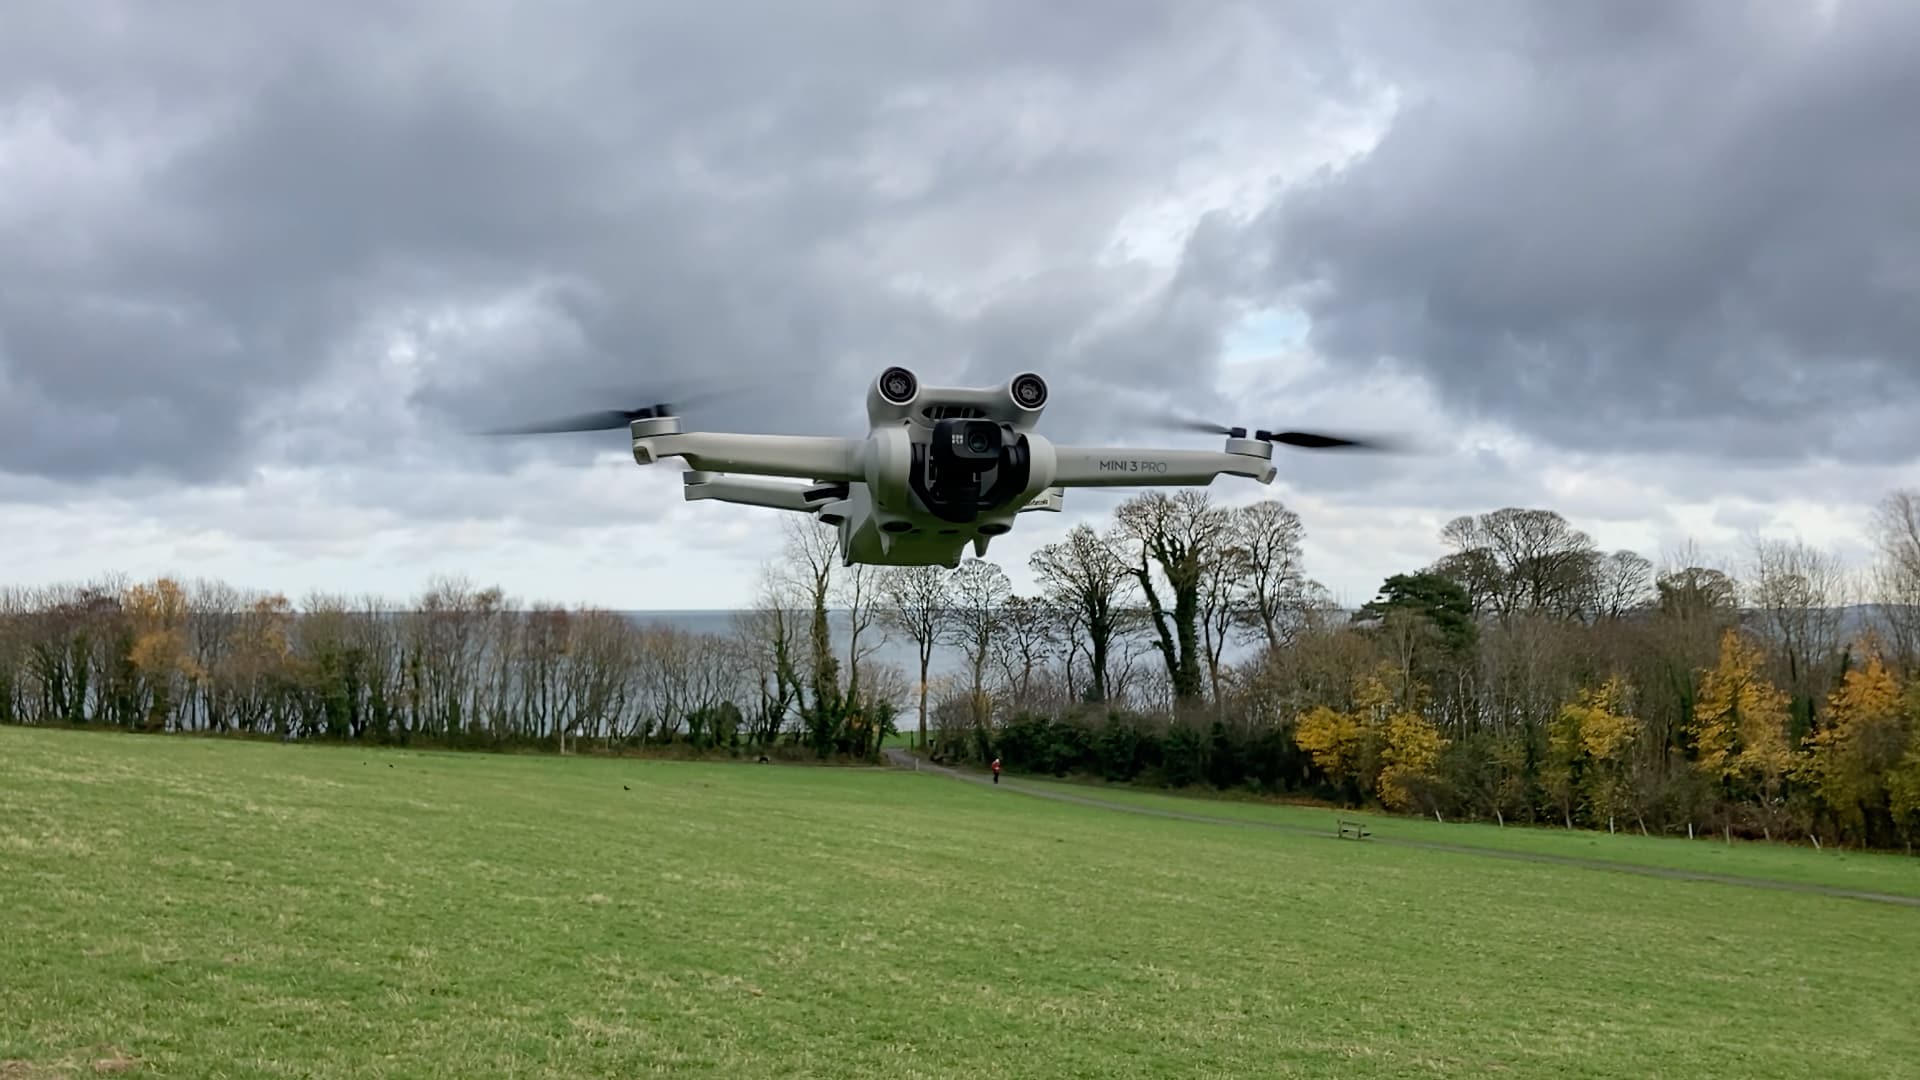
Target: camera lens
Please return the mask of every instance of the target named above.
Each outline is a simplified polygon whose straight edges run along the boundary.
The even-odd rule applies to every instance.
[[[966,436],[966,446],[970,452],[979,455],[985,455],[993,449],[993,431],[982,426],[971,426]]]

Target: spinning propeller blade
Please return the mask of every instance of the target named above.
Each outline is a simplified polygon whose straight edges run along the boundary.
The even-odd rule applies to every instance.
[[[701,388],[689,389],[687,379],[671,380],[677,389],[655,388],[649,393],[631,388],[598,391],[593,397],[644,401],[652,394],[661,394],[654,404],[637,408],[603,409],[485,429],[475,433],[489,436],[556,434],[621,430],[636,420],[680,415],[680,409],[689,405],[698,406],[723,399],[742,397],[744,387],[716,385],[707,379]]]
[[[603,410],[525,424],[484,430],[480,434],[493,435],[514,435],[549,434],[615,430],[627,427],[633,420],[674,415],[674,407],[668,403],[631,410]]]
[[[1349,435],[1345,436],[1309,432],[1252,430],[1176,413],[1165,413],[1154,417],[1152,423],[1163,428],[1222,436],[1247,437],[1303,449],[1351,449],[1383,451],[1397,449],[1399,444],[1390,440]]]
[[[1327,449],[1350,448],[1373,450],[1390,449],[1393,445],[1381,440],[1298,432],[1262,432],[1256,432],[1254,437],[1266,441],[1307,449]]]

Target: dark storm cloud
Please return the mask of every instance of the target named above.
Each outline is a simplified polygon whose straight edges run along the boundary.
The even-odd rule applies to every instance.
[[[1349,373],[1382,361],[1430,377],[1450,407],[1511,423],[1549,444],[1586,449],[1671,450],[1778,459],[1821,453],[1883,461],[1920,452],[1920,428],[1911,414],[1920,387],[1920,67],[1920,5],[1891,2],[1604,2],[1405,9],[1365,44],[1370,71],[1401,86],[1403,107],[1376,148],[1347,167],[1286,191],[1259,223],[1257,234],[1272,260],[1271,284],[1300,302],[1314,319],[1312,342]]]
[[[1169,174],[1220,86],[1195,77],[1229,60],[1254,70],[1235,23],[1160,3],[893,5],[719,4],[653,9],[608,1],[512,10],[433,3],[385,3],[347,15],[311,5],[220,4],[163,12],[135,4],[11,4],[1,48],[0,153],[0,471],[82,480],[148,470],[183,480],[240,479],[265,459],[338,464],[454,451],[502,464],[526,445],[464,446],[452,434],[488,421],[576,408],[642,404],[698,384],[747,388],[744,404],[698,417],[763,430],[841,430],[856,418],[863,384],[885,363],[912,362],[930,379],[1000,380],[1021,366],[1044,365],[1057,384],[1086,391],[1106,380],[1176,388],[1202,379],[1227,310],[1206,290],[1181,283],[1145,287],[1126,269],[1094,269],[1122,213]],[[1033,285],[942,304],[939,284],[1002,252],[1025,252],[1044,276]],[[1318,15],[1280,21],[1270,22],[1297,42],[1317,29]],[[1061,408],[1065,422],[1098,423],[1099,408]],[[384,355],[398,338],[415,354],[404,366]],[[1301,86],[1331,77],[1303,63]]]

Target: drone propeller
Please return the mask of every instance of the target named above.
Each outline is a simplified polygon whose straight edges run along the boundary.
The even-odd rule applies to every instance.
[[[1338,449],[1389,450],[1397,448],[1398,444],[1388,440],[1373,438],[1341,436],[1309,432],[1256,430],[1251,432],[1245,427],[1230,426],[1206,420],[1182,416],[1163,417],[1161,423],[1170,428],[1238,438],[1250,438],[1305,449]]]
[[[638,420],[682,415],[679,409],[691,405],[697,407],[721,400],[741,398],[748,388],[706,380],[696,380],[670,379],[667,385],[637,392],[634,388],[602,389],[591,396],[603,399],[646,400],[654,394],[660,394],[667,399],[654,398],[657,403],[635,408],[603,409],[485,429],[475,433],[488,436],[559,434],[621,430]]]
[[[640,409],[595,411],[554,419],[481,431],[487,435],[519,435],[568,433],[624,429],[636,420],[677,415],[673,405],[663,403]]]

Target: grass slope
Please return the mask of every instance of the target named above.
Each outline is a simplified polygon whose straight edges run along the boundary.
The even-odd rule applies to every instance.
[[[1331,834],[1338,820],[1365,822],[1374,838],[1611,862],[1625,865],[1745,877],[1920,898],[1920,858],[1885,852],[1864,852],[1737,840],[1730,845],[1711,833],[1694,838],[1642,835],[1634,831],[1606,832],[1490,823],[1443,823],[1424,818],[1269,802],[1231,793],[1212,794],[1195,788],[1179,793],[1085,780],[1060,780],[1022,775],[1007,782],[1044,792],[1096,799],[1133,807],[1207,816]]]
[[[1920,912],[1886,905],[1147,818],[905,772],[390,752],[0,729],[0,1063],[0,1076],[82,1073],[109,1057],[150,1075],[261,1076],[1217,1076],[1894,1077],[1920,1059],[1913,1003],[1920,989]]]

